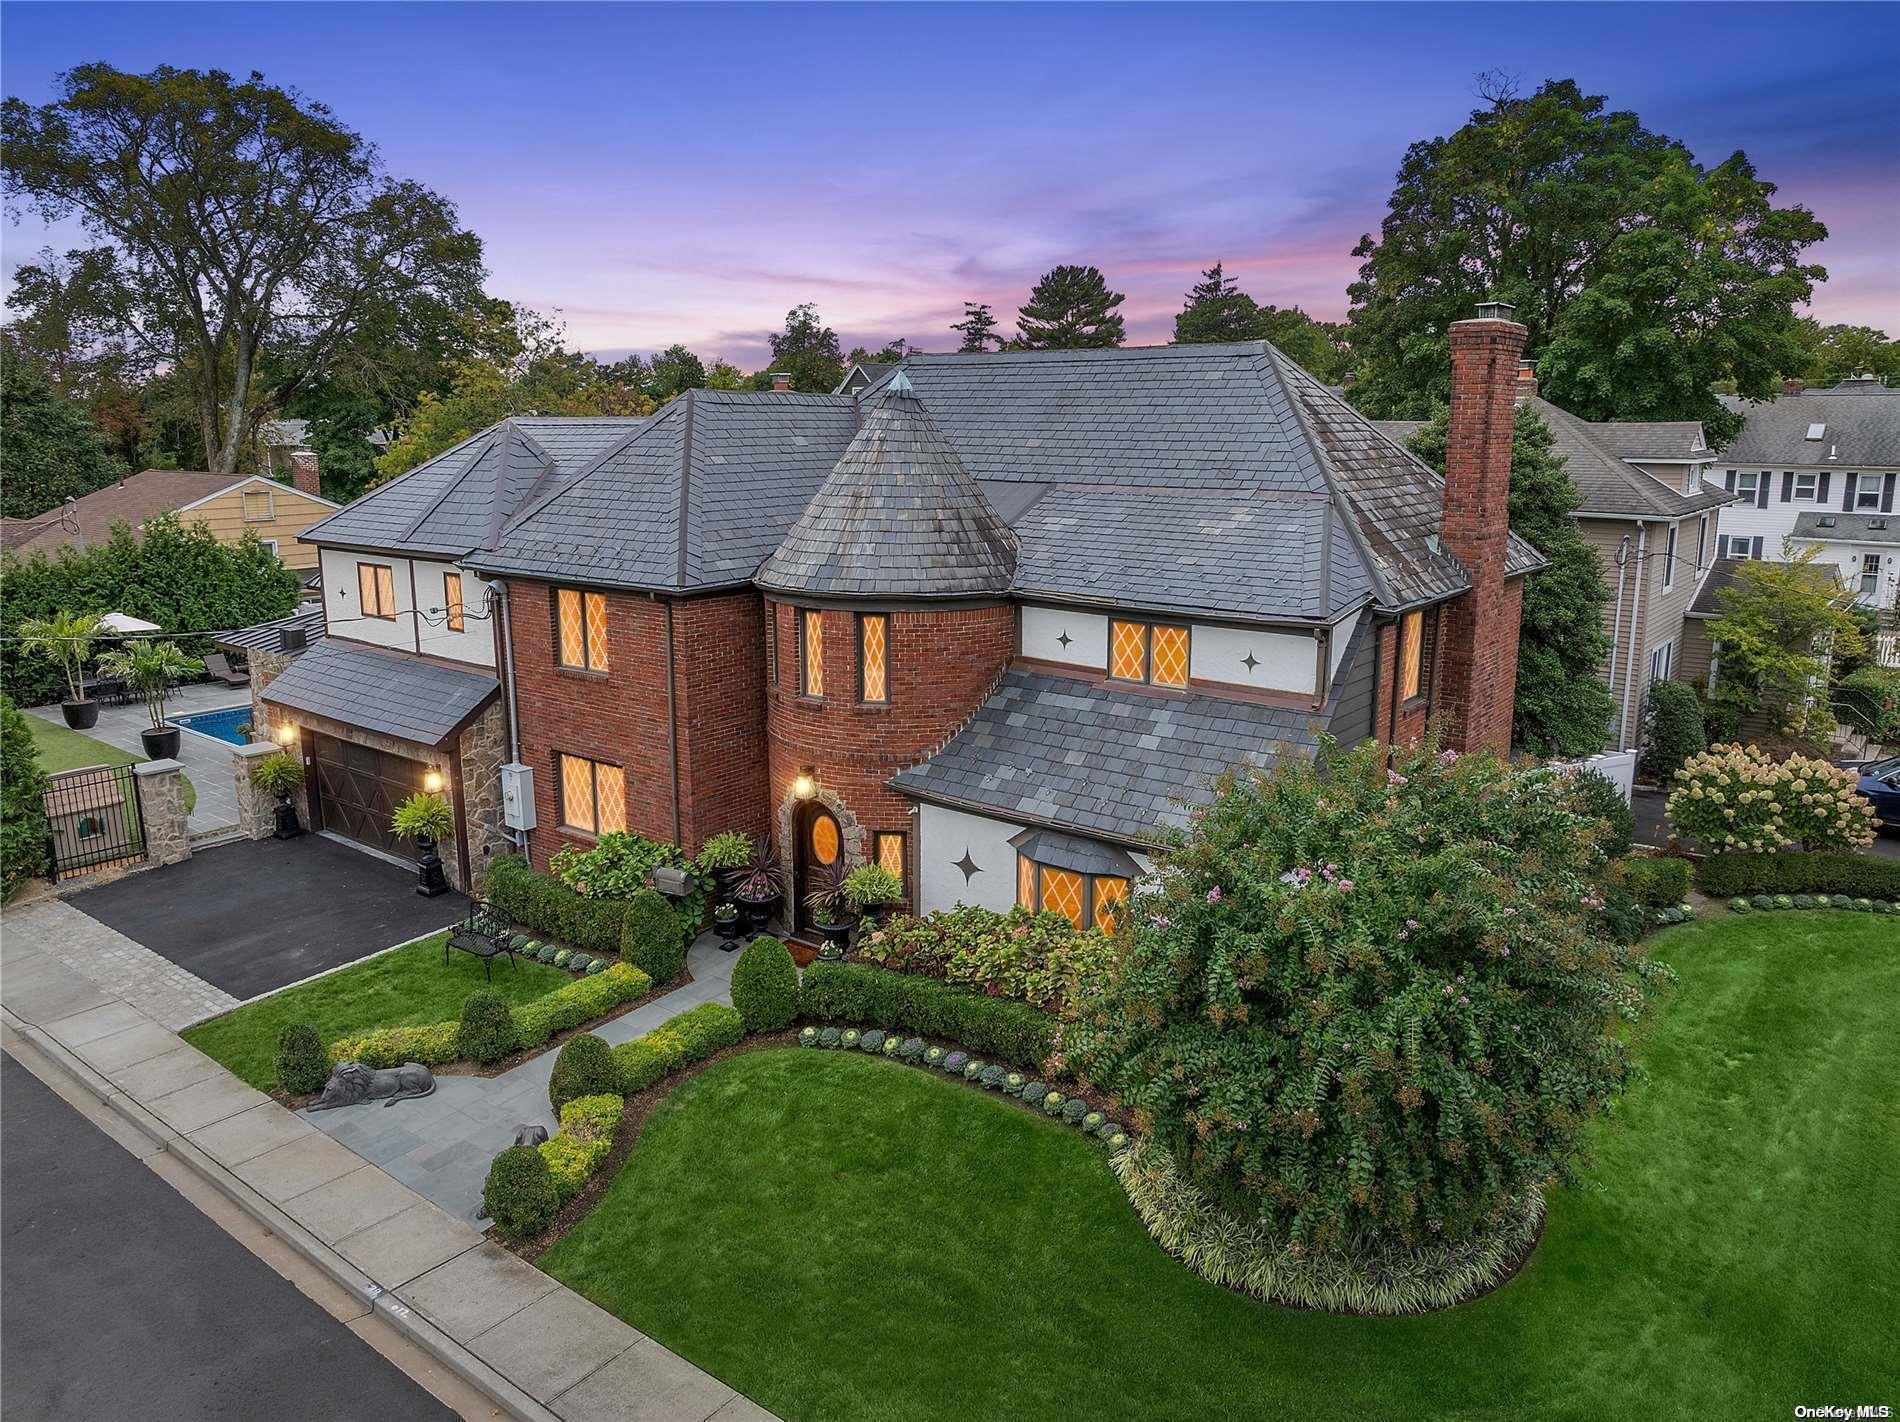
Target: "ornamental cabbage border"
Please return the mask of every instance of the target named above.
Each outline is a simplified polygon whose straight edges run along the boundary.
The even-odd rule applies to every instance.
[[[1570,1178],[1585,1152],[1585,1125],[1625,1080],[1629,1059],[1615,1023],[1638,1017],[1665,969],[1596,933],[1608,825],[1588,814],[1573,785],[1548,768],[1511,769],[1492,756],[1366,745],[1347,752],[1323,740],[1316,761],[1288,758],[1267,771],[1229,772],[1160,857],[1155,891],[1132,896],[1120,965],[1099,1009],[1066,1026],[1063,1052],[1086,1079],[1123,1100],[1140,1130],[1174,1156],[1185,1178],[1244,1227],[1260,1227],[1297,1250],[1346,1254],[1483,1239],[1516,1217],[1544,1182]]]

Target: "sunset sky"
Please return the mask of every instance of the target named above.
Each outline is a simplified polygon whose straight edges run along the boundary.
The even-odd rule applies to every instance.
[[[1476,72],[1502,68],[1531,88],[1547,77],[1571,77],[1713,163],[1742,147],[1786,200],[1811,206],[1832,234],[1811,256],[1832,273],[1813,304],[1820,318],[1900,330],[1900,5],[1057,6],[59,5],[0,6],[5,94],[44,102],[57,72],[82,61],[252,70],[318,98],[381,147],[391,171],[441,190],[485,241],[493,293],[563,316],[573,345],[606,354],[678,341],[756,369],[788,306],[811,300],[849,346],[903,336],[925,349],[948,348],[965,298],[992,301],[1007,329],[1033,278],[1057,262],[1095,263],[1125,293],[1130,342],[1163,341],[1196,270],[1220,258],[1256,298],[1343,319],[1356,239],[1377,227],[1407,143],[1456,129],[1473,106]],[[46,232],[29,220],[0,232],[6,271],[76,231]]]

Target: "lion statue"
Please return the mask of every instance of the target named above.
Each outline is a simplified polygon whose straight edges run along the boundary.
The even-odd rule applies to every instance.
[[[355,1105],[382,1099],[386,1107],[400,1100],[429,1096],[436,1089],[432,1072],[425,1066],[412,1062],[390,1069],[373,1069],[354,1061],[346,1061],[334,1066],[318,1100],[307,1109],[314,1111]]]

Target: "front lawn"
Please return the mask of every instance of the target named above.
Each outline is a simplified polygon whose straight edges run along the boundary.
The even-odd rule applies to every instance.
[[[573,976],[555,967],[524,961],[512,967],[506,957],[494,961],[491,981],[485,981],[481,962],[469,954],[454,952],[445,966],[443,959],[444,934],[438,934],[366,961],[332,972],[185,1030],[184,1038],[262,1091],[276,1088],[275,1061],[278,1038],[283,1028],[298,1021],[312,1024],[325,1043],[377,1027],[423,1025],[457,1019],[468,994],[489,986],[513,1004],[523,1003],[564,986]]]
[[[36,715],[28,715],[26,719],[30,728],[39,764],[48,773],[94,766],[115,766],[137,763],[141,757]],[[188,777],[181,776],[186,814],[192,813],[196,803],[195,789]]]
[[[1093,1143],[1002,1099],[861,1053],[768,1049],[719,1062],[662,1103],[599,1208],[541,1258],[543,1268],[785,1418],[1019,1417],[1150,1418],[1345,1416],[1518,1418],[1785,1417],[1800,1402],[1893,1402],[1900,1391],[1893,1321],[1900,1306],[1900,1055],[1892,1050],[1900,961],[1893,920],[1852,914],[1790,913],[1686,924],[1653,941],[1681,977],[1643,1046],[1648,1070],[1598,1132],[1598,1163],[1585,1188],[1552,1192],[1547,1236],[1523,1273],[1494,1294],[1451,1311],[1397,1321],[1342,1318],[1265,1306],[1205,1284],[1150,1243]]]

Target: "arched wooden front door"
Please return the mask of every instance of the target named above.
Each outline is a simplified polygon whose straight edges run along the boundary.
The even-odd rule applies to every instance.
[[[812,927],[813,915],[807,903],[808,893],[817,885],[822,871],[839,862],[843,854],[842,835],[838,821],[826,807],[816,802],[808,802],[799,811],[795,864],[795,929],[802,930]]]

